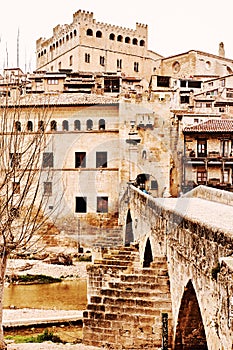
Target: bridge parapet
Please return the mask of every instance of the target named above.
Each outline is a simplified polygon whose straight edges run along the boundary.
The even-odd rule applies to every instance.
[[[232,350],[233,332],[232,320],[233,316],[233,284],[232,280],[233,268],[233,226],[232,203],[233,194],[226,194],[221,191],[212,191],[203,187],[186,196],[175,198],[155,198],[130,185],[128,191],[128,200],[122,211],[126,214],[129,210],[132,220],[131,224],[134,240],[138,241],[140,249],[140,260],[142,265],[145,258],[146,245],[149,239],[153,258],[159,255],[163,255],[167,258],[173,309],[174,348],[178,347],[178,333],[181,340],[188,342],[192,337],[187,334],[187,318],[196,319],[196,328],[201,323],[203,327],[199,334],[205,344],[204,337],[209,349],[217,349]],[[192,298],[194,304],[193,311],[189,310],[187,298]],[[180,312],[185,308],[185,313]]]

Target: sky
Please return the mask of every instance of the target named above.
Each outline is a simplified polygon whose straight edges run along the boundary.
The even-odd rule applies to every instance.
[[[69,24],[73,22],[73,13],[79,10],[83,10],[93,12],[96,21],[133,29],[136,27],[136,22],[148,25],[148,48],[166,57],[192,50],[198,50],[213,54],[218,54],[219,43],[223,41],[225,48],[225,57],[233,59],[233,0],[197,0],[193,1],[183,0],[118,0],[114,1],[104,0],[4,0],[1,7],[2,13],[0,24],[0,72],[5,67],[17,67],[17,52],[19,52],[19,67],[25,72],[32,72],[36,67],[36,40],[41,37],[50,38],[56,25]]]

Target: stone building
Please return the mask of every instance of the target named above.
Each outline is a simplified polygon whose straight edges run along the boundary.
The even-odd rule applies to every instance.
[[[37,70],[56,71],[63,69],[71,69],[76,72],[90,72],[94,73],[121,72],[126,76],[138,78],[143,76],[149,81],[151,75],[155,67],[155,61],[162,56],[149,50],[148,49],[148,29],[147,25],[136,23],[136,29],[129,29],[104,23],[97,22],[93,17],[93,13],[80,10],[73,14],[73,20],[72,24],[58,25],[53,29],[53,36],[48,39],[41,38],[36,41],[37,60]]]

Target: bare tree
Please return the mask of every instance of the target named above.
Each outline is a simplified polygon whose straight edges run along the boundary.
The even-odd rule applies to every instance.
[[[35,238],[42,232],[43,226],[48,218],[45,214],[46,197],[42,193],[40,186],[42,179],[45,175],[41,169],[43,154],[47,143],[46,128],[48,124],[52,113],[51,109],[44,105],[39,108],[29,101],[23,107],[19,96],[14,103],[10,102],[9,98],[5,98],[0,105],[0,349],[6,349],[7,347],[4,341],[3,328],[2,326],[4,282],[7,263],[7,259],[12,252],[28,249],[29,246],[35,243]]]

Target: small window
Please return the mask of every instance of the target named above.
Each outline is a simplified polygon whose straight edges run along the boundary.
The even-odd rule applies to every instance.
[[[143,47],[145,46],[145,41],[144,40],[140,40],[140,46],[144,46]]]
[[[90,54],[89,53],[85,53],[85,61],[86,63],[90,63]]]
[[[13,168],[20,168],[21,160],[21,155],[22,157],[21,153],[10,153],[10,166]]]
[[[39,121],[38,123],[38,127],[39,131],[44,131],[44,122],[43,121]]]
[[[134,70],[135,72],[139,72],[139,63],[138,62],[134,62]]]
[[[87,211],[87,197],[76,197],[75,200],[76,200],[75,207],[75,212],[78,213],[86,213]]]
[[[86,152],[75,152],[75,168],[85,168],[86,166]]]
[[[125,38],[125,43],[129,44],[130,42],[130,38],[128,37]]]
[[[92,29],[88,29],[86,33],[87,36],[93,36],[93,32]]]
[[[86,123],[87,129],[88,130],[92,130],[93,128],[93,121],[90,119],[88,119]]]
[[[109,36],[110,41],[111,40],[115,40],[115,34],[111,33]]]
[[[117,59],[117,67],[118,69],[122,69],[122,59]]]
[[[108,197],[97,197],[97,212],[100,213],[107,213],[108,211]]]
[[[122,35],[118,35],[117,40],[119,42],[123,42],[123,36]]]
[[[200,185],[205,185],[207,182],[207,173],[204,169],[202,170],[197,170],[197,183]]]
[[[138,41],[135,37],[132,42],[133,45],[138,45]]]
[[[158,190],[158,184],[157,180],[151,180],[151,190]]]
[[[69,124],[67,120],[63,120],[62,125],[63,132],[64,131],[68,131],[69,129]]]
[[[101,167],[106,168],[107,166],[107,152],[96,152],[96,168],[100,168]]]
[[[69,59],[69,65],[72,66],[73,64],[73,56],[71,55]]]
[[[97,31],[96,34],[97,39],[98,38],[102,38],[102,32],[101,31]]]
[[[28,121],[27,124],[27,131],[33,131],[33,122],[32,121]]]
[[[20,194],[20,183],[18,182],[12,182],[13,195],[14,194]]]
[[[21,131],[21,122],[17,121],[15,121],[14,126],[15,131]]]
[[[80,132],[81,128],[81,125],[80,120],[75,120],[74,123],[74,130],[79,130]]]
[[[52,194],[52,182],[44,182],[44,195],[51,196]]]
[[[105,64],[105,57],[104,56],[100,56],[100,65],[104,66]]]
[[[99,130],[105,130],[105,120],[104,119],[100,119],[99,122]]]
[[[50,123],[50,127],[51,131],[57,131],[57,122],[54,120],[53,119]]]
[[[44,167],[42,168],[51,167],[51,169],[54,165],[54,157],[52,152],[47,152],[43,153],[42,165]]]

